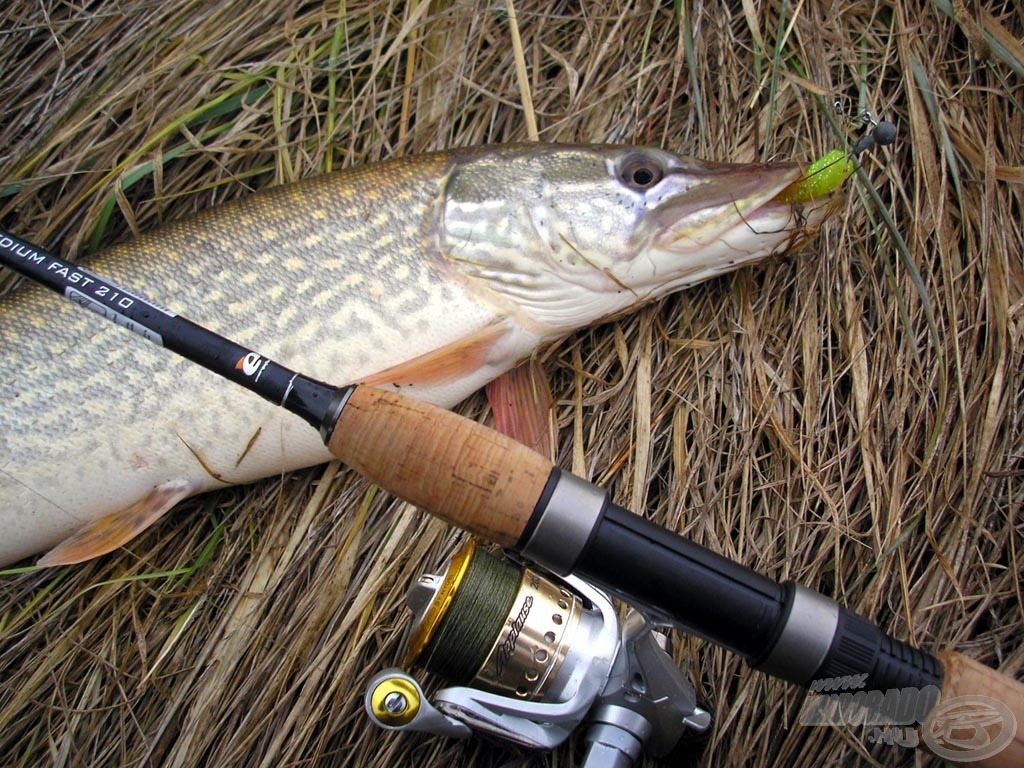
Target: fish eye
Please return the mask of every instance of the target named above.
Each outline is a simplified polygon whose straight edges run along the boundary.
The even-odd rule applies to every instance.
[[[659,182],[664,176],[664,170],[658,163],[648,156],[633,156],[626,159],[620,170],[620,178],[627,186],[640,191],[647,190]]]

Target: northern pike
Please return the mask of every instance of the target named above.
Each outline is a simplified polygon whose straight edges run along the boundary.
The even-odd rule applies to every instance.
[[[792,195],[802,176],[799,165],[712,165],[659,150],[632,147],[529,144],[477,148],[423,155],[334,173],[260,192],[113,247],[95,258],[89,267],[309,376],[336,384],[367,382],[450,407],[551,341],[669,293],[787,248],[809,236],[833,207],[827,196]],[[3,566],[57,545],[83,530],[91,533],[89,551],[59,546],[43,563],[73,562],[114,548],[188,496],[321,463],[331,455],[304,421],[187,362],[55,298],[39,286],[25,285],[0,301],[0,562]]]

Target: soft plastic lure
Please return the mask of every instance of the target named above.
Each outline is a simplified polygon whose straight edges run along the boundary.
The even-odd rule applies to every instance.
[[[837,189],[854,173],[856,166],[855,161],[843,150],[837,149],[831,151],[810,165],[802,177],[785,188],[775,199],[784,204],[803,204],[829,196]]]
[[[855,158],[859,157],[863,152],[878,146],[890,145],[896,140],[897,132],[895,125],[885,120],[875,121],[868,112],[864,112],[864,120],[872,125],[872,131],[862,137],[854,146],[850,154],[840,148],[831,151],[810,165],[802,177],[788,186],[775,198],[779,203],[792,205],[803,204],[829,196],[834,192],[855,172],[856,166]]]

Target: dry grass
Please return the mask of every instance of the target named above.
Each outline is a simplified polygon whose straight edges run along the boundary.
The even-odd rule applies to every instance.
[[[437,2],[352,4],[132,2],[85,6],[12,0],[0,14],[0,222],[32,239],[74,255],[256,188],[342,166],[441,147],[527,139],[526,102],[530,102],[543,140],[650,142],[717,160],[812,159],[841,141],[830,115],[837,96],[851,114],[865,106],[899,124],[898,144],[870,157],[843,211],[804,252],[714,282],[563,342],[545,361],[558,399],[562,464],[613,486],[618,500],[769,576],[802,580],[879,621],[896,635],[929,648],[953,647],[1019,677],[1024,663],[1021,633],[1024,470],[1022,196],[1024,145],[1024,13],[1017,2],[996,2],[957,23],[937,2],[683,4],[514,2],[526,72],[518,79],[505,5]],[[3,576],[0,582],[0,761],[7,765],[575,765],[578,747],[532,757],[487,744],[385,734],[369,726],[361,712],[362,687],[373,670],[393,662],[404,623],[401,594],[418,573],[439,563],[461,535],[372,490],[349,472],[331,466],[195,500],[124,552],[81,567]],[[705,759],[711,765],[911,764],[913,753],[867,743],[865,730],[800,727],[795,721],[802,694],[751,672],[717,649],[677,635],[674,647],[716,718]],[[478,399],[463,410],[482,415]]]

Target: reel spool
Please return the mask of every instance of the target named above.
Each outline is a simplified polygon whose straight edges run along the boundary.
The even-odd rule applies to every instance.
[[[364,702],[374,723],[389,730],[415,730],[463,738],[475,729],[525,747],[551,749],[564,741],[584,720],[592,721],[586,738],[590,745],[585,766],[628,766],[644,749],[655,756],[669,752],[685,729],[706,730],[711,717],[697,706],[692,686],[663,649],[664,636],[654,632],[654,621],[631,608],[621,628],[612,605],[605,594],[572,576],[563,580],[490,554],[469,541],[451,559],[441,574],[423,574],[406,597],[414,618],[405,649],[405,668],[419,667],[456,685],[438,691],[431,703],[414,677],[398,669],[383,670],[370,681]]]
[[[414,623],[407,645],[405,668],[418,666],[455,684],[464,685],[525,700],[560,699],[561,690],[550,690],[560,679],[558,673],[564,664],[574,667],[581,662],[576,656],[590,652],[599,629],[600,613],[588,611],[579,595],[529,569],[520,567],[476,548],[472,540],[453,557],[442,579],[426,574],[409,591],[408,603],[414,614]]]

